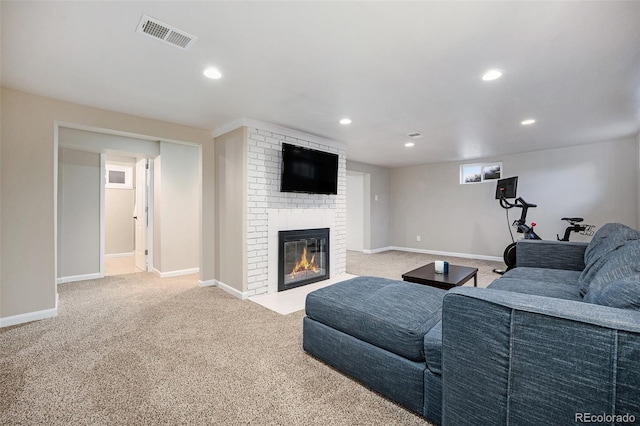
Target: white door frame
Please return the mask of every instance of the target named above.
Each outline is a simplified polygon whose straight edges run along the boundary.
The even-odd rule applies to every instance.
[[[134,222],[134,251],[135,267],[145,272],[148,270],[147,258],[148,254],[148,243],[146,238],[148,230],[148,170],[148,161],[146,158],[136,159],[135,169],[136,167],[134,194]]]

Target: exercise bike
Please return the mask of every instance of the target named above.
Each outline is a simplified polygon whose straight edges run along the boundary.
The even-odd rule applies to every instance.
[[[520,218],[513,222],[512,226],[516,228],[518,233],[522,233],[524,239],[541,240],[542,238],[536,234],[535,229],[536,223],[532,221],[531,225],[526,225],[526,218],[529,208],[534,208],[538,205],[526,202],[522,197],[517,197],[514,203],[509,202],[504,196],[499,198],[501,207],[508,210],[512,208],[521,208],[522,210]],[[512,234],[512,243],[507,246],[503,254],[504,263],[508,266],[506,271],[494,270],[494,272],[503,273],[514,268],[516,264],[516,247],[517,243],[514,239]]]
[[[574,232],[587,236],[593,236],[595,227],[595,225],[578,224],[583,221],[583,218],[576,217],[574,218],[562,218],[561,220],[568,221],[569,225],[565,230],[562,239],[557,233],[557,239],[560,241],[569,241],[571,233]]]
[[[535,229],[536,223],[532,221],[531,225],[527,225],[526,220],[528,209],[537,207],[537,204],[528,203],[521,197],[516,198],[514,202],[509,202],[507,198],[515,198],[517,185],[517,177],[508,178],[499,180],[496,190],[496,199],[498,199],[501,207],[507,210],[507,219],[508,217],[508,210],[514,208],[521,208],[522,211],[519,219],[513,222],[511,226],[516,227],[518,233],[522,233],[524,239],[541,240],[542,238],[536,234]],[[580,224],[584,218],[573,217],[571,218],[561,218],[569,223],[569,226],[565,229],[563,237],[557,236],[558,241],[569,241],[570,235],[574,232],[580,233],[581,235],[592,236],[594,233],[595,226]],[[510,229],[512,243],[507,246],[503,254],[503,258],[507,267],[506,271],[494,268],[494,272],[502,274],[516,267],[516,249],[517,243],[514,239]]]

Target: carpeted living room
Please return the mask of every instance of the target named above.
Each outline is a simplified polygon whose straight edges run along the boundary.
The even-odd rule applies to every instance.
[[[329,425],[450,425],[633,424],[640,421],[640,15],[639,1],[154,1],[0,1],[0,425],[134,424]]]
[[[288,315],[281,315],[249,300],[241,300],[215,287],[199,288],[197,275],[161,279],[150,273],[136,273],[65,284],[59,287],[59,313],[57,318],[0,329],[2,385],[0,389],[0,424],[290,424],[323,425],[369,424],[376,425],[425,425],[430,423],[301,351],[303,309]],[[349,253],[347,270],[355,274],[373,274],[399,279],[402,272],[432,261],[435,256],[391,251],[378,254]],[[500,262],[472,261],[479,269],[479,286],[486,286]]]

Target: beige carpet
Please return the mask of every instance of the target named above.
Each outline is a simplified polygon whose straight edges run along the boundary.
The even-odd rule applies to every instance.
[[[426,421],[371,391],[304,353],[301,348],[303,311],[283,316],[252,302],[239,300],[214,287],[198,288],[196,276],[159,279],[150,274],[140,273],[59,285],[59,317],[0,329],[0,425],[139,425],[143,424],[316,425],[429,425]],[[349,273],[387,276],[396,272],[382,271],[386,262],[388,269],[411,268],[412,262],[425,263],[425,256],[393,252],[374,255],[348,254]]]
[[[397,251],[390,251],[374,254],[365,254],[358,252],[348,251],[347,260],[347,272],[356,275],[369,275],[401,280],[402,274],[434,261],[439,260],[445,260],[452,264],[478,268],[478,287],[487,287],[491,282],[500,276],[492,271],[496,269],[506,268],[504,263],[500,262],[462,258]],[[473,279],[464,284],[466,286],[473,286]]]

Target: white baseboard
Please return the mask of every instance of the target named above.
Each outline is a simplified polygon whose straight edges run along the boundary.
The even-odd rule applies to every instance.
[[[161,272],[153,267],[153,272],[158,276],[161,278],[165,278],[174,277],[199,273],[199,268],[195,268],[165,272]]]
[[[384,247],[375,249],[367,250],[363,250],[362,252],[366,254],[372,254],[379,253],[392,250],[393,248],[389,246],[388,247]]]
[[[132,257],[134,256],[134,252],[129,252],[125,253],[121,253],[105,254],[104,258],[117,258]]]
[[[216,286],[217,284],[216,280],[214,279],[210,279],[212,280],[208,280],[204,281],[200,280],[198,282],[199,287],[203,287]]]
[[[242,292],[220,281],[216,280],[210,280],[215,282],[215,285],[224,291],[232,295],[237,298],[242,299],[247,299],[252,296],[254,295],[254,291],[244,292]]]
[[[464,258],[482,260],[494,261],[503,262],[503,257],[463,253],[448,252],[444,251],[430,250],[411,248],[392,246],[388,249],[393,250],[426,254],[444,256]]]
[[[57,307],[55,308],[32,312],[8,317],[0,318],[0,328],[11,326],[44,319],[56,317],[58,314]]]
[[[104,276],[99,273],[95,273],[91,274],[88,274],[72,276],[62,277],[56,279],[56,284],[63,284],[73,282],[89,280],[103,278],[103,277]]]

